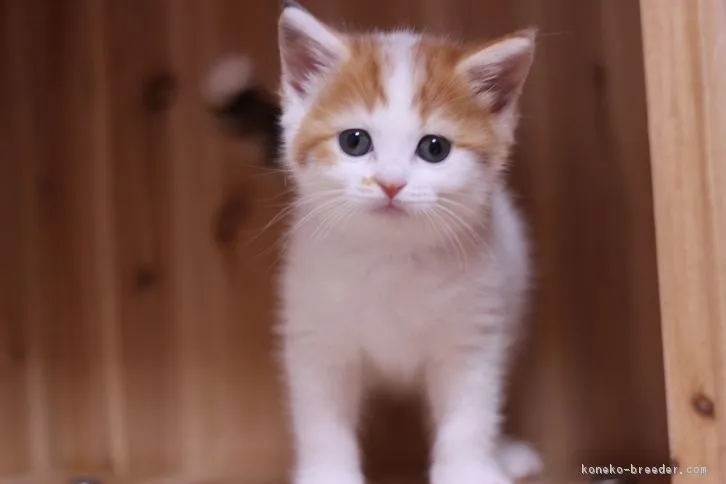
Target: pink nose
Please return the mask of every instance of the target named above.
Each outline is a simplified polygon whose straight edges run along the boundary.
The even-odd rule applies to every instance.
[[[402,183],[391,183],[383,182],[377,179],[376,182],[389,199],[393,200],[399,192],[400,193],[404,188],[406,183],[400,184]]]

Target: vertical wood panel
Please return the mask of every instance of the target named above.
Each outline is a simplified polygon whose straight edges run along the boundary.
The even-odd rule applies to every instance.
[[[110,113],[116,249],[113,254],[118,270],[116,279],[120,298],[118,329],[120,341],[121,397],[126,465],[119,470],[136,478],[165,476],[178,471],[181,462],[179,385],[175,363],[175,336],[171,313],[170,287],[171,281],[169,245],[169,183],[166,175],[173,161],[170,157],[169,111],[176,95],[176,81],[170,64],[167,22],[167,1],[126,1],[108,3],[106,14],[110,88]]]
[[[186,134],[195,131],[194,103],[187,92],[189,88],[186,84],[190,77],[187,66],[198,44],[184,35],[196,26],[190,24],[186,11],[190,2],[178,1],[170,4],[169,17],[172,65],[184,90],[174,108],[171,121],[171,132],[174,139],[171,153],[174,163],[169,166],[168,176],[170,184],[171,213],[170,218],[171,241],[173,315],[176,323],[178,350],[177,370],[182,386],[181,392],[182,411],[180,424],[182,435],[184,472],[197,474],[202,471],[205,448],[201,401],[205,396],[202,391],[204,361],[197,354],[203,342],[199,328],[211,315],[204,314],[199,307],[200,291],[206,281],[202,281],[199,272],[202,257],[208,255],[199,249],[207,232],[199,233],[200,226],[205,217],[199,206],[199,193],[206,163],[196,162],[204,159],[204,154],[200,154],[197,146],[198,132],[192,137]]]
[[[726,24],[726,4],[720,0],[700,0],[692,2],[664,2],[641,0],[648,87],[649,113],[660,281],[670,433],[671,456],[683,466],[708,466],[709,478],[723,481],[726,477],[726,366],[726,194]],[[690,482],[695,476],[681,475],[674,482]]]
[[[7,2],[16,7],[9,12],[7,18],[12,20],[12,27],[7,27],[6,33],[15,32],[17,36],[13,45],[14,58],[6,72],[15,76],[16,83],[4,93],[11,98],[6,106],[15,106],[4,112],[11,116],[13,129],[6,131],[11,134],[7,146],[17,148],[16,157],[8,159],[20,166],[22,170],[22,198],[13,206],[22,213],[23,222],[22,237],[25,248],[24,261],[24,320],[27,349],[27,409],[29,420],[26,430],[31,447],[32,470],[46,470],[50,468],[49,428],[48,416],[49,410],[46,400],[47,376],[42,341],[43,322],[47,315],[47,307],[43,279],[46,273],[41,258],[42,231],[39,216],[39,182],[37,157],[44,142],[38,139],[35,127],[38,117],[37,94],[40,80],[38,64],[34,60],[42,59],[44,33],[36,21],[43,11],[42,0],[32,0],[23,2]]]
[[[123,472],[128,465],[126,423],[123,412],[122,375],[119,334],[119,305],[116,283],[116,261],[113,256],[116,245],[114,228],[112,167],[111,162],[111,126],[109,120],[109,106],[112,98],[109,88],[109,55],[107,41],[107,25],[105,21],[107,2],[99,0],[86,0],[85,4],[88,26],[88,42],[90,46],[90,73],[96,94],[91,104],[94,123],[92,134],[93,177],[90,182],[93,202],[90,216],[93,222],[93,252],[89,254],[94,263],[95,303],[93,317],[100,328],[100,347],[102,358],[98,363],[102,372],[102,400],[105,405],[105,428],[109,450],[108,462],[104,464],[115,472]]]
[[[42,224],[44,281],[49,298],[42,339],[47,375],[47,400],[50,411],[50,442],[53,466],[81,471],[102,470],[111,464],[109,443],[103,346],[102,342],[103,306],[109,303],[105,282],[98,271],[105,262],[95,257],[108,248],[99,246],[99,222],[96,206],[103,204],[96,187],[105,157],[96,137],[104,135],[103,105],[104,88],[98,75],[97,64],[103,60],[94,58],[88,3],[47,1],[43,13],[34,19],[46,32],[43,58],[37,60],[42,64],[36,131],[44,137],[43,150],[37,154],[42,187],[39,209]]]
[[[25,10],[22,3],[15,1],[0,5],[0,67],[0,103],[3,107],[0,113],[0,225],[2,232],[0,236],[0,436],[0,475],[28,472],[31,464],[30,445],[28,435],[29,421],[27,384],[28,350],[25,336],[28,323],[28,315],[23,304],[28,280],[31,276],[25,265],[28,251],[27,226],[29,222],[21,204],[26,173],[22,161],[28,161],[28,144],[14,142],[15,138],[24,138],[28,112],[24,108],[22,95],[28,93],[23,89],[24,77],[22,56],[26,51],[26,40],[23,29],[27,28]]]
[[[608,122],[603,127],[603,140],[610,148],[608,156],[613,168],[621,179],[619,196],[623,201],[621,215],[624,228],[622,253],[617,254],[624,265],[622,283],[627,288],[622,303],[629,316],[619,325],[614,346],[625,350],[623,365],[617,373],[627,394],[623,411],[632,425],[624,437],[628,442],[619,458],[626,462],[630,460],[657,464],[668,457],[667,426],[665,415],[665,388],[659,302],[657,259],[655,255],[655,231],[649,144],[647,129],[647,111],[644,61],[642,48],[633,49],[633,45],[642,45],[639,3],[620,0],[599,2],[599,14],[603,24],[598,49],[607,74],[595,94]],[[658,402],[657,407],[647,402]]]

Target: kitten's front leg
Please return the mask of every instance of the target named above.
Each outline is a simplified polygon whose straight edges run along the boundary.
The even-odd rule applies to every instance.
[[[292,427],[295,446],[296,467],[293,480],[293,484],[363,484],[364,480],[361,469],[356,429],[359,416],[362,385],[359,365],[343,352],[337,354],[329,348],[319,347],[300,342],[290,342],[285,352],[285,363],[292,416]]]
[[[486,344],[486,348],[470,348],[454,349],[430,367],[428,374],[428,391],[435,428],[435,436],[431,474],[431,484],[512,484],[512,479],[507,476],[495,458],[495,444],[500,435],[501,409],[507,345],[503,340],[500,345],[493,341]]]

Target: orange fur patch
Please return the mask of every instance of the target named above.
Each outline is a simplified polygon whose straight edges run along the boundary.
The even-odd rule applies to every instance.
[[[417,68],[421,70],[421,82],[417,89],[414,100],[423,121],[436,113],[442,115],[456,127],[451,140],[457,145],[483,156],[496,154],[499,159],[507,148],[492,135],[492,115],[482,103],[478,102],[464,77],[455,73],[457,65],[466,57],[480,48],[473,49],[470,47],[424,39],[416,47]]]
[[[293,154],[295,162],[302,164],[312,155],[319,159],[314,151],[319,146],[338,134],[328,121],[334,115],[353,106],[361,105],[370,110],[387,101],[382,82],[382,53],[377,43],[371,39],[363,37],[349,40],[350,57],[328,83],[315,104],[305,118],[293,146]],[[323,162],[334,162],[332,153],[328,153],[329,157],[319,160]]]

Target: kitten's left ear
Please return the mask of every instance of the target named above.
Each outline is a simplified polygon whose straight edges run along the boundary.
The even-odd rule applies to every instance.
[[[464,75],[475,94],[483,99],[493,113],[499,113],[515,107],[530,69],[534,57],[536,30],[532,28],[520,31],[474,51],[462,59],[457,67],[457,71]]]
[[[292,92],[301,97],[306,96],[316,83],[329,73],[335,70],[347,56],[347,47],[343,36],[320,21],[294,1],[285,0],[279,22],[279,42],[282,65],[283,83],[292,88]]]

